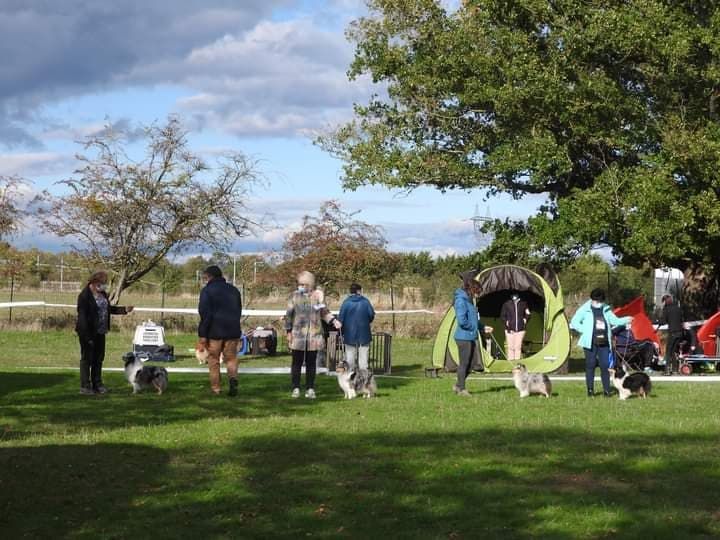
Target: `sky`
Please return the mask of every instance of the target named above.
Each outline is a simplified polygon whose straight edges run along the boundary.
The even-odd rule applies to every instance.
[[[341,186],[342,163],[313,144],[314,135],[351,119],[353,103],[365,103],[372,92],[383,92],[366,78],[350,82],[346,74],[355,49],[344,37],[348,23],[368,13],[362,0],[0,0],[0,169],[0,175],[18,175],[31,181],[29,191],[59,190],[56,182],[73,174],[81,141],[109,124],[133,133],[148,124],[165,122],[169,115],[177,116],[188,130],[191,149],[209,157],[224,151],[240,151],[256,160],[266,183],[255,190],[249,205],[260,214],[270,213],[269,225],[252,236],[235,241],[227,251],[253,253],[277,252],[286,234],[299,228],[303,215],[315,215],[322,202],[333,198],[360,220],[382,227],[391,251],[427,251],[436,256],[473,252],[481,245],[474,233],[471,218],[477,211],[482,217],[522,219],[533,213],[542,200],[486,199],[482,190],[443,193],[426,187],[407,193],[380,187],[365,187],[346,193]],[[67,249],[69,242],[44,234],[30,223],[10,242],[21,248],[34,247],[56,251]]]

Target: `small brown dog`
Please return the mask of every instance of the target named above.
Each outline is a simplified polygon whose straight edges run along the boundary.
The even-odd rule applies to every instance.
[[[195,347],[195,355],[197,360],[200,365],[207,364],[209,354],[208,350],[202,343],[198,342]],[[222,352],[220,355],[220,363],[224,363],[224,358]]]

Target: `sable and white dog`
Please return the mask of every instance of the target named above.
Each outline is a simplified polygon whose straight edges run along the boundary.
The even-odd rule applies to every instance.
[[[525,365],[519,362],[512,370],[514,384],[520,393],[520,397],[523,398],[533,394],[539,394],[549,398],[552,392],[552,385],[549,377],[545,374],[533,373],[529,373]]]
[[[131,385],[133,389],[133,395],[145,389],[154,388],[160,396],[166,390],[168,383],[168,374],[166,369],[161,367],[143,365],[142,361],[133,354],[129,353],[124,356],[125,364],[125,376],[127,380]]]
[[[208,358],[209,353],[207,348],[202,344],[198,342],[195,347],[195,355],[197,360],[199,364],[207,364]],[[224,357],[222,353],[220,355],[220,363],[224,363]]]
[[[645,399],[650,392],[652,386],[650,377],[645,372],[630,372],[629,365],[623,364],[609,370],[613,386],[617,389],[620,400],[625,400],[633,394]]]
[[[377,390],[377,386],[374,375],[369,370],[359,369],[360,370],[350,369],[346,361],[342,360],[338,364],[336,368],[337,377],[339,386],[343,390],[345,399],[354,399],[358,394],[362,394],[367,398],[375,397]]]

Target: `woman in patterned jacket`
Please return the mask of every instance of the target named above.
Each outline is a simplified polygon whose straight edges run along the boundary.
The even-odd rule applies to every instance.
[[[322,292],[315,289],[315,277],[311,272],[303,271],[297,277],[298,289],[289,297],[285,320],[285,327],[288,343],[292,356],[291,377],[293,390],[291,396],[297,399],[300,395],[301,366],[305,363],[306,375],[306,386],[305,398],[315,399],[316,395],[314,387],[316,368],[317,351],[324,349],[325,345],[321,321],[331,324],[339,330],[342,326],[339,320],[329,311],[324,303],[324,296]]]

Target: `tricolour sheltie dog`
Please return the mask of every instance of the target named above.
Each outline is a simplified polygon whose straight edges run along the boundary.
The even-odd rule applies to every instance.
[[[649,376],[643,372],[630,372],[629,366],[625,363],[609,369],[613,386],[617,389],[620,400],[624,400],[632,395],[636,395],[643,398],[647,397],[651,390],[651,381]]]
[[[369,370],[359,369],[350,369],[348,363],[344,360],[339,362],[336,368],[338,383],[344,394],[345,399],[353,399],[359,394],[363,395],[367,398],[375,397],[377,390],[377,386],[374,375]]]
[[[523,398],[533,394],[539,394],[549,398],[552,392],[552,385],[549,377],[545,374],[533,373],[529,373],[525,365],[519,362],[512,370],[514,385],[520,393],[520,397]]]
[[[154,388],[158,394],[162,394],[166,390],[168,383],[168,374],[166,369],[161,367],[143,365],[142,361],[133,354],[129,353],[124,356],[125,364],[125,376],[127,380],[133,388],[133,395],[145,389],[149,389]]]

